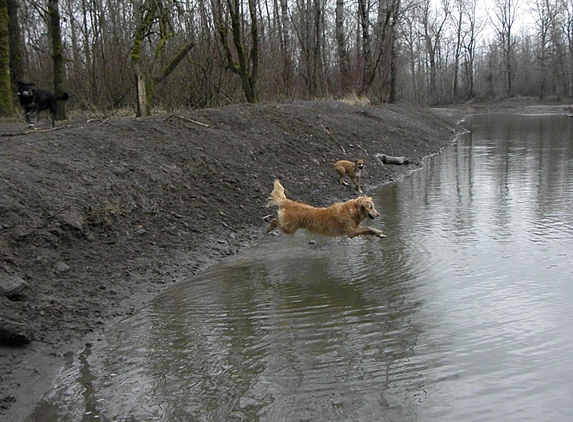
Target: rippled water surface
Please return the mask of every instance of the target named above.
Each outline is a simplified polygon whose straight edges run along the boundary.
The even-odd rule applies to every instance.
[[[426,168],[396,184],[385,187],[372,194],[382,217],[371,224],[387,233],[387,239],[327,239],[300,233],[275,237],[168,291],[141,312],[117,325],[60,374],[55,387],[30,420],[51,420],[274,421],[573,421],[573,119],[562,116],[475,116],[465,124],[471,132],[462,136],[456,144],[426,163]]]

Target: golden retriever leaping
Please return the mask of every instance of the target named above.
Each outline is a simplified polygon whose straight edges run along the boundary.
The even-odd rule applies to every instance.
[[[361,235],[372,235],[382,238],[386,237],[381,231],[374,228],[359,226],[365,218],[375,219],[380,215],[374,207],[372,198],[364,196],[349,200],[343,203],[336,203],[326,208],[317,208],[307,204],[287,199],[283,188],[279,180],[275,180],[273,190],[269,199],[269,205],[278,206],[278,217],[273,219],[266,233],[277,227],[281,229],[284,233],[291,234],[300,229],[327,236],[341,236],[345,235],[351,238]]]

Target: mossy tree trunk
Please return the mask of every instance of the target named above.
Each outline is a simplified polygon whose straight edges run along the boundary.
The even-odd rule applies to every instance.
[[[48,0],[48,19],[52,48],[52,55],[54,70],[54,93],[58,96],[64,92],[65,73],[64,68],[64,61],[61,33],[59,7],[58,0]],[[59,120],[66,120],[66,111],[65,102],[61,101],[58,105],[56,119]]]
[[[226,56],[229,69],[239,75],[244,93],[247,103],[258,103],[258,88],[257,88],[259,65],[259,50],[258,29],[256,9],[256,0],[248,0],[250,20],[251,21],[250,30],[250,38],[251,48],[248,52],[242,29],[245,25],[246,18],[241,12],[241,5],[239,0],[227,0],[226,3],[228,14],[228,19],[225,15],[222,4],[219,3],[218,19],[219,21],[218,26],[220,39]],[[229,17],[230,23],[231,35],[237,58],[237,62],[235,62],[231,48],[228,41],[229,33]]]
[[[185,43],[167,65],[157,72],[157,64],[161,61],[166,43],[169,39],[175,35],[168,30],[169,26],[168,17],[169,11],[165,10],[162,0],[148,0],[143,5],[141,11],[141,17],[134,34],[134,41],[131,54],[131,63],[136,83],[137,95],[137,104],[136,117],[148,116],[151,115],[151,105],[155,86],[169,76],[194,46],[192,42]],[[146,76],[141,65],[141,61],[143,53],[143,43],[146,37],[153,32],[152,28],[156,23],[159,27],[159,39],[156,46],[150,70]]]
[[[18,15],[18,9],[19,5],[17,0],[7,0],[8,15],[9,23],[8,21],[10,53],[10,75],[14,94],[17,94],[17,81],[22,80],[24,76],[22,60],[22,48],[23,44],[22,37],[22,32],[20,26]]]
[[[11,116],[13,113],[13,105],[11,84],[10,77],[10,69],[9,60],[10,56],[8,16],[7,0],[0,0],[0,116]]]
[[[146,89],[146,98],[147,108],[151,104],[155,87],[157,85],[170,75],[177,66],[184,58],[193,47],[195,43],[189,42],[180,48],[178,52],[169,63],[158,72],[153,72],[147,80]],[[164,42],[160,42],[156,49],[156,59],[160,58],[165,44]]]
[[[141,59],[143,42],[147,34],[149,29],[152,25],[155,18],[155,12],[156,2],[152,0],[150,1],[146,1],[142,7],[141,13],[142,13],[140,21],[135,30],[134,39],[131,55],[131,63],[136,85],[136,117],[140,117],[150,115],[150,110],[147,104],[147,99],[144,75],[141,69]]]

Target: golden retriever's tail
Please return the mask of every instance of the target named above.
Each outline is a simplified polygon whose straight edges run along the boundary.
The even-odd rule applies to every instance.
[[[274,188],[269,198],[268,199],[268,205],[266,206],[278,206],[280,207],[283,202],[287,199],[285,194],[284,192],[284,188],[278,179],[277,178],[274,182]]]

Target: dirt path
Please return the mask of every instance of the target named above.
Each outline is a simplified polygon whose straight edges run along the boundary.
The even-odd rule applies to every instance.
[[[354,188],[339,185],[331,164],[338,159],[365,158],[366,164],[362,185],[365,192],[398,179],[421,167],[422,160],[454,142],[456,126],[452,116],[405,105],[389,105],[373,108],[323,101],[282,104],[244,105],[135,119],[129,118],[98,122],[72,121],[58,123],[59,129],[50,131],[46,122],[30,134],[21,122],[0,122],[0,286],[19,286],[18,294],[0,298],[0,317],[23,323],[24,333],[35,338],[28,345],[0,345],[0,419],[21,421],[49,386],[55,372],[68,359],[76,359],[84,343],[96,337],[110,324],[135,312],[165,288],[264,238],[267,223],[263,219],[275,210],[264,208],[275,177],[282,179],[290,197],[320,206],[357,196]],[[409,165],[384,165],[375,154],[408,157]]]

